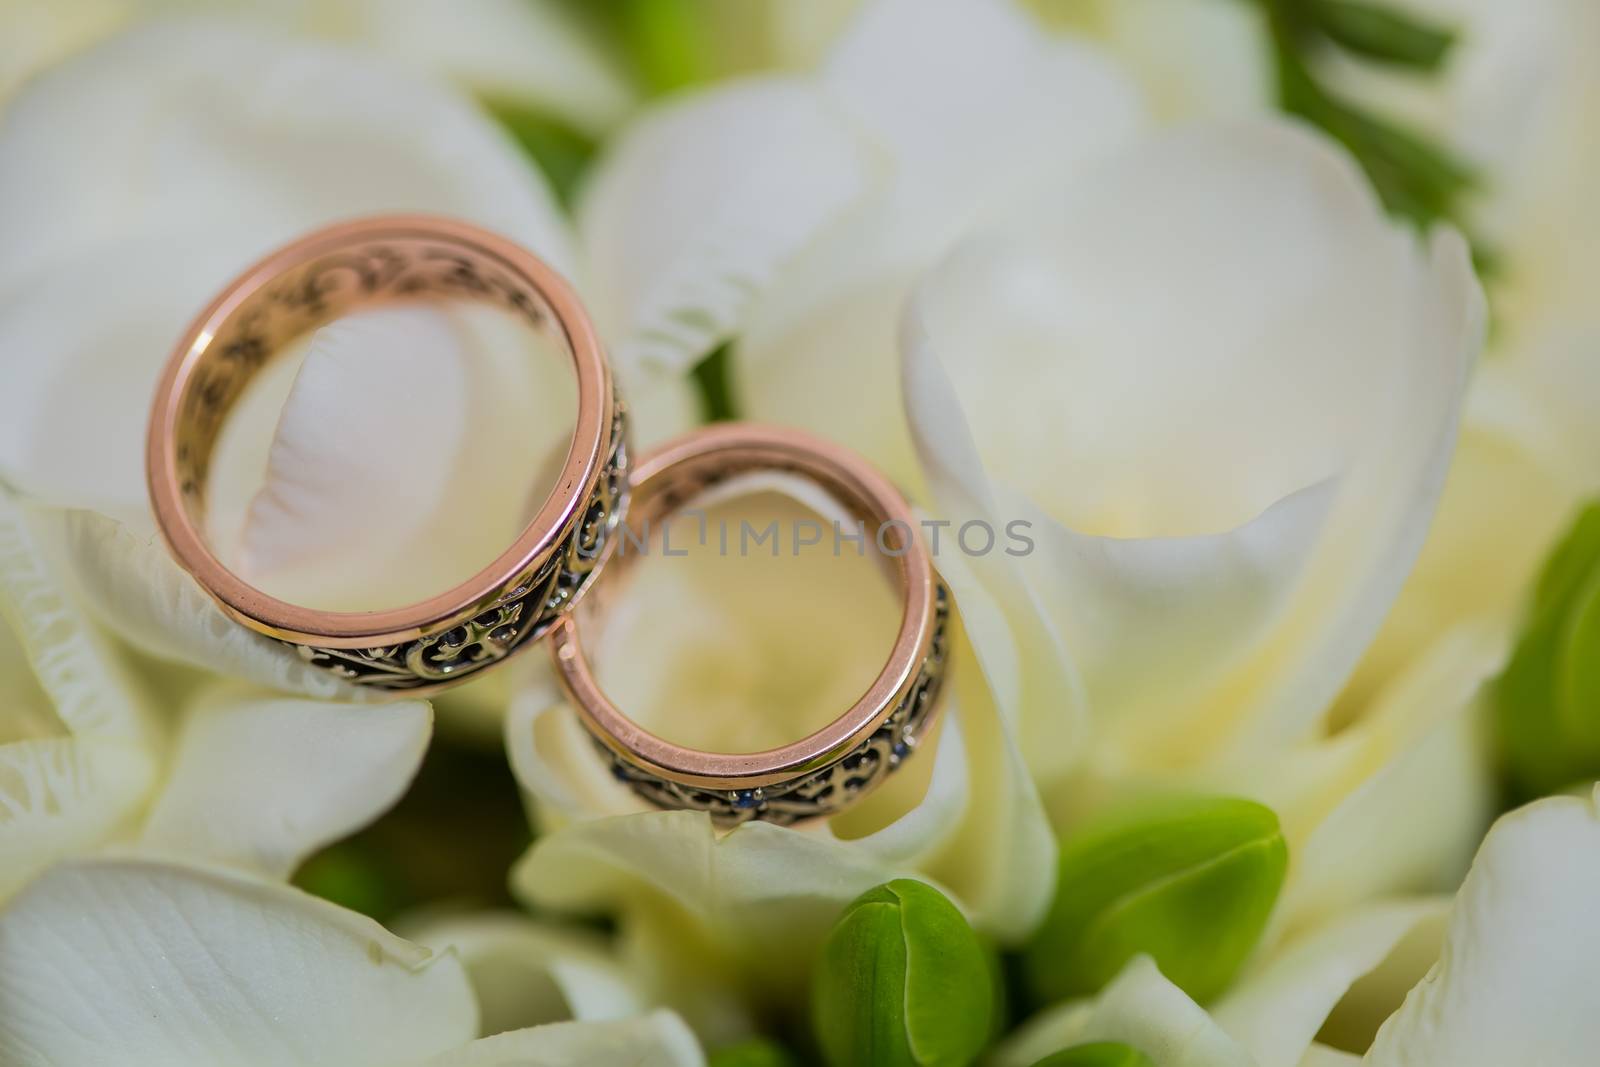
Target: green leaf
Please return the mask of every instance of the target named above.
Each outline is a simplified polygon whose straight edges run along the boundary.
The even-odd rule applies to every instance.
[[[699,395],[702,418],[707,423],[732,420],[738,417],[732,382],[732,359],[729,345],[725,344],[718,347],[701,359],[693,368],[691,374]]]
[[[1600,504],[1599,500],[1586,506],[1552,551],[1543,568],[1509,662],[1491,689],[1498,745],[1515,800],[1561,791],[1573,782],[1600,777]]]
[[[710,73],[700,0],[618,0],[614,7],[620,20],[624,45],[647,90],[653,94],[664,93],[706,80]]]
[[[1076,1046],[1056,1053],[1036,1062],[1032,1067],[1156,1067],[1154,1061],[1137,1049],[1119,1042],[1098,1042]]]
[[[868,891],[849,905],[827,938],[813,976],[812,1017],[817,1040],[830,1067],[960,1067],[971,1062],[988,1042],[994,1001],[990,965],[977,936],[956,907],[934,888],[912,880],[897,880]]]
[[[709,1055],[707,1067],[798,1067],[798,1061],[781,1046],[765,1038],[754,1038],[735,1045],[725,1047]]]
[[[1357,0],[1320,0],[1311,8],[1311,19],[1322,32],[1343,48],[1371,59],[1425,71],[1436,71],[1455,43],[1456,35],[1452,30],[1425,22],[1394,7]]]
[[[488,99],[481,104],[536,164],[549,181],[563,207],[571,208],[577,187],[593,158],[597,147],[592,139],[543,113],[518,103]]]
[[[1206,1002],[1224,989],[1259,938],[1284,880],[1288,851],[1275,814],[1267,807],[1238,798],[1167,798],[1107,816],[1069,836],[1062,844],[1057,896],[1043,926],[1025,952],[1022,969],[1034,1000],[1045,1003],[1096,992],[1136,954],[1150,954],[1166,977],[1197,1001]]]
[[[1477,186],[1477,172],[1439,143],[1356,104],[1345,101],[1323,84],[1316,71],[1315,53],[1332,38],[1354,51],[1384,51],[1386,61],[1400,62],[1399,55],[1408,55],[1417,67],[1438,44],[1429,36],[1441,32],[1393,12],[1390,8],[1356,0],[1252,0],[1265,13],[1277,76],[1279,103],[1283,111],[1301,117],[1341,143],[1357,159],[1389,212],[1424,227],[1446,219],[1465,229],[1461,210],[1465,195]]]

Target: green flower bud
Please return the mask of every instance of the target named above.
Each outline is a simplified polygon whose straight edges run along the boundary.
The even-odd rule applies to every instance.
[[[798,1067],[798,1062],[781,1045],[764,1038],[754,1038],[718,1050],[709,1056],[708,1067]]]
[[[1600,501],[1587,506],[1546,561],[1510,661],[1491,691],[1499,747],[1514,790],[1523,797],[1553,793],[1575,782],[1600,777]]]
[[[812,1014],[817,1040],[830,1067],[961,1067],[971,1062],[988,1043],[995,997],[989,962],[979,940],[958,909],[934,888],[917,881],[897,880],[869,891],[850,904],[826,939],[813,979]]]
[[[1108,982],[1136,954],[1150,954],[1167,978],[1202,1003],[1223,990],[1258,940],[1281,887],[1287,864],[1287,848],[1274,812],[1258,803],[1232,798],[1172,798],[1103,818],[1063,840],[1057,895],[1050,912],[1022,959],[1029,992],[1041,1003],[1092,993]]]
[[[1155,1067],[1154,1061],[1137,1049],[1119,1042],[1098,1042],[1076,1046],[1056,1053],[1036,1062],[1032,1067]]]

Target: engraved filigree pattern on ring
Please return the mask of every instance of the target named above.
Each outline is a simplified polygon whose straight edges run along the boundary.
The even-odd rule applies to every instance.
[[[629,460],[626,411],[620,398],[614,398],[610,453],[592,494],[567,535],[531,574],[511,580],[473,617],[451,628],[403,644],[357,649],[333,649],[286,642],[308,663],[327,670],[356,685],[389,691],[402,691],[436,686],[496,663],[516,649],[543,636],[593,580],[627,508]]]

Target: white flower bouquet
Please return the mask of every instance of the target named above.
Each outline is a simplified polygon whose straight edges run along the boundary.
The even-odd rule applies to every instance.
[[[493,0],[432,4],[374,0],[0,0],[0,1067],[653,1065],[887,1067],[1584,1067],[1600,1058],[1589,974],[1600,949],[1600,331],[1600,9],[1590,0]],[[595,322],[640,449],[732,418],[797,427],[853,450],[905,492],[952,603],[941,714],[900,772],[842,811],[790,825],[651,805],[600,754],[538,650],[435,696],[385,700],[234,621],[162,545],[143,467],[151,396],[184,322],[245,265],[316,227],[394,211],[449,216],[504,235],[567,278]],[[572,387],[503,322],[449,305],[392,305],[349,314],[296,341],[241,397],[211,456],[209,536],[228,569],[285,601],[356,612],[420,600],[477,572],[528,522],[529,491],[561,466]],[[590,649],[604,689],[646,731],[707,753],[761,753],[823,727],[869,685],[895,632],[898,603],[872,561],[824,536],[836,502],[773,476],[707,500],[677,551],[638,561]],[[726,530],[780,532],[730,552]]]

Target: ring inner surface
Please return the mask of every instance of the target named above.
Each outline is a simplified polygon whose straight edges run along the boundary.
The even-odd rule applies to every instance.
[[[621,532],[607,579],[580,609],[576,620],[585,634],[591,663],[634,662],[643,654],[659,661],[647,673],[667,697],[630,693],[616,678],[606,691],[626,704],[618,712],[666,741],[702,751],[749,754],[797,741],[832,723],[866,693],[893,653],[897,630],[906,624],[909,564],[903,553],[910,530],[889,523],[895,517],[824,461],[805,461],[793,452],[727,451],[690,456],[654,472],[635,488],[624,537]],[[723,671],[696,670],[693,643],[674,638],[694,625],[725,625],[728,597],[741,605],[721,644],[742,650]],[[723,505],[767,495],[785,498],[786,509],[762,509],[753,526],[773,525],[775,539],[752,544],[744,517]],[[832,522],[843,522],[847,533],[865,530],[860,556],[871,558],[887,581],[882,589],[862,588],[866,559],[834,558],[858,553],[855,542],[837,542]],[[812,658],[830,667],[826,677],[837,677],[840,660],[863,667],[831,690],[813,685],[805,666]],[[646,567],[661,569],[652,590],[676,590],[691,603],[673,605],[637,595]],[[734,570],[715,562],[669,557],[685,552],[740,557]],[[813,581],[797,586],[783,577],[783,568],[798,568]],[[822,557],[806,560],[795,541],[802,536],[820,538],[806,550]],[[725,590],[722,597],[701,597],[708,576]],[[686,690],[716,687],[703,699],[678,691],[677,681]],[[695,715],[680,715],[672,699],[692,704]],[[716,689],[738,690],[724,709]],[[676,568],[696,581],[670,580],[667,569]],[[806,568],[838,564],[838,576]],[[774,706],[789,712],[781,722],[770,717]],[[673,635],[650,634],[653,626],[671,627]],[[707,613],[719,616],[713,624],[700,617]],[[671,545],[661,538],[670,523]],[[874,542],[882,528],[884,550]],[[815,522],[803,535],[801,522]],[[655,721],[671,714],[671,725]]]
[[[446,300],[479,303],[504,309],[573,359],[573,346],[555,311],[536,286],[494,253],[461,240],[423,234],[361,236],[319,252],[240,292],[234,305],[221,307],[190,350],[177,408],[174,457],[179,491],[193,525],[202,528],[212,455],[225,420],[258,372],[274,357],[303,336],[359,309],[384,304]]]

